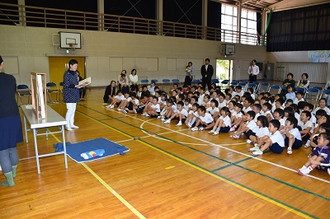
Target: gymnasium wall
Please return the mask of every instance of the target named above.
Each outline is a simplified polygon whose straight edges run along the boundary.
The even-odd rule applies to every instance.
[[[285,52],[272,52],[268,53],[268,58],[269,62],[275,63],[275,71],[274,80],[284,80],[289,72],[294,73],[294,80],[298,80],[303,72],[307,72],[309,75],[309,81],[317,83],[326,83],[326,81],[330,81],[330,63],[324,62],[319,62],[315,63],[308,55],[308,51],[289,51]]]
[[[256,59],[262,62],[266,62],[267,56],[265,47],[242,45],[236,45],[235,54],[226,58],[221,52],[221,43],[213,41],[157,36],[133,34],[109,32],[83,31],[78,31],[72,30],[72,32],[80,32],[82,35],[82,49],[73,51],[67,54],[57,46],[53,46],[54,36],[60,31],[69,31],[64,29],[29,27],[13,26],[0,25],[0,55],[3,56],[6,63],[5,68],[6,72],[13,73],[17,80],[18,84],[24,83],[29,84],[30,72],[35,71],[48,73],[49,69],[48,56],[86,56],[86,76],[92,76],[93,86],[103,86],[109,84],[110,80],[115,79],[122,69],[126,69],[129,73],[132,68],[137,68],[140,78],[155,79],[160,80],[166,78],[172,79],[177,78],[183,80],[185,72],[185,66],[188,61],[192,61],[195,67],[197,78],[200,78],[200,67],[203,63],[204,58],[209,57],[213,66],[215,66],[215,59],[234,59],[234,79],[247,79],[247,67],[251,59]]]

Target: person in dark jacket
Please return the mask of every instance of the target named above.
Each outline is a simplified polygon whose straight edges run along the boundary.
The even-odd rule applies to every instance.
[[[104,103],[109,103],[113,100],[111,99],[116,93],[116,81],[112,80],[108,86],[106,88],[103,99],[104,101]]]
[[[213,67],[210,63],[210,59],[208,58],[205,59],[205,64],[201,67],[202,83],[203,88],[205,89],[207,84],[209,91],[211,88],[211,82],[214,71]]]
[[[1,167],[6,179],[5,181],[1,182],[1,185],[6,186],[15,186],[14,179],[16,176],[16,171],[18,163],[18,156],[16,148],[16,144],[23,141],[23,137],[22,133],[21,122],[18,108],[15,97],[16,93],[16,82],[15,78],[11,75],[3,72],[4,63],[2,58],[0,55],[0,163]]]
[[[67,123],[66,128],[69,131],[79,128],[78,126],[74,125],[74,119],[77,101],[78,103],[80,100],[80,94],[79,89],[82,87],[77,85],[80,83],[77,75],[78,61],[72,58],[69,62],[69,69],[64,73],[63,84],[63,99],[66,104],[67,109],[66,118]]]

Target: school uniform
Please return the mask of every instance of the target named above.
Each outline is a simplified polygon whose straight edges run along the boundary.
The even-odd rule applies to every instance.
[[[238,112],[234,110],[232,114],[231,112],[232,116],[232,117],[239,118],[241,118],[243,115],[241,111],[239,112]]]
[[[192,110],[190,110],[188,114],[192,114],[193,116],[189,122],[191,125],[192,126],[194,126],[197,118],[199,117],[198,111],[195,111],[195,112]]]
[[[305,101],[304,98],[301,98],[300,100],[296,98],[293,102],[293,103],[298,105],[299,102],[304,101]]]
[[[265,136],[269,136],[270,134],[268,127],[263,127],[259,128],[256,132],[256,137],[260,138]]]
[[[313,112],[315,115],[317,111],[321,109],[325,111],[327,114],[328,115],[330,115],[330,109],[328,107],[320,108],[322,107],[317,107]]]
[[[310,156],[321,156],[323,159],[324,160],[319,163],[321,163],[319,167],[316,168],[320,169],[325,170],[328,168],[330,168],[330,148],[327,146],[316,146],[313,150]]]
[[[280,122],[280,126],[286,127],[285,126],[285,122],[286,120],[282,118],[278,120]]]
[[[184,104],[183,108],[187,111],[189,111],[191,109],[192,105],[189,103],[188,105]]]
[[[261,114],[260,113],[256,113],[254,120],[256,123],[258,118]]]
[[[281,154],[284,149],[285,145],[284,139],[281,133],[277,130],[275,133],[271,134],[270,133],[270,138],[272,142],[272,144],[269,148],[272,152],[277,153],[279,154],[280,152]]]
[[[218,118],[224,121],[223,122],[224,126],[222,128],[221,126],[219,132],[226,133],[228,133],[231,127],[231,120],[227,114],[225,117],[221,116]]]
[[[226,106],[227,104],[227,102],[225,100],[222,102],[219,101],[218,107],[221,109],[222,108]]]
[[[198,99],[198,103],[199,105],[203,105],[203,102],[205,105],[204,100],[204,98],[205,94],[200,94],[199,98]]]
[[[212,123],[213,122],[213,118],[210,113],[205,113],[205,114],[204,116],[200,116],[198,117],[201,121],[202,122],[206,124],[206,126]]]
[[[245,108],[247,107],[243,107],[242,110],[245,114],[246,113],[253,110],[252,109],[249,105],[249,107]]]
[[[215,107],[214,108],[210,107],[208,109],[207,107],[207,112],[209,112],[213,117],[214,113],[219,112],[219,108]]]
[[[292,147],[294,149],[299,149],[302,145],[302,139],[301,134],[298,129],[299,128],[294,128],[290,130],[289,133],[293,135],[295,139],[293,144]],[[285,145],[288,146],[289,144],[289,139],[287,136],[285,139]]]
[[[246,138],[247,136],[248,140],[251,135],[255,136],[257,131],[258,131],[259,128],[254,120],[252,120],[248,122],[247,125],[247,126],[249,129],[246,133],[245,131]]]
[[[302,127],[301,128],[301,130],[304,130],[308,128],[306,127],[311,127],[310,132],[309,134],[308,132],[302,139],[302,141],[305,142],[308,140],[309,140],[310,137],[310,133],[314,133],[313,132],[314,128],[314,126],[312,122],[312,121],[309,120],[305,123],[304,123],[301,121],[299,121],[298,126]]]

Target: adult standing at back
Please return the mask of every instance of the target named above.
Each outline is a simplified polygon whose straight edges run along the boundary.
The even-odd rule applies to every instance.
[[[206,87],[206,83],[209,91],[211,88],[211,81],[214,71],[213,67],[210,63],[210,59],[208,58],[205,59],[205,63],[206,64],[202,65],[201,69],[202,81],[202,85],[205,90]]]
[[[193,64],[192,62],[188,62],[188,66],[187,64],[185,71],[186,71],[185,81],[184,82],[184,87],[187,86],[191,86],[192,80],[193,79],[194,67],[192,66]]]
[[[138,78],[137,71],[136,69],[132,69],[131,72],[130,76],[129,74],[130,85],[131,91],[137,92],[138,90]]]
[[[260,71],[259,72],[259,68],[256,64],[256,60],[252,60],[248,69],[249,78],[249,82],[252,83],[257,81],[257,77]]]
[[[0,164],[2,168],[2,171],[7,179],[0,184],[6,186],[15,186],[14,179],[16,176],[16,172],[18,161],[18,157],[16,148],[16,144],[23,141],[21,122],[18,108],[15,97],[16,93],[16,82],[15,78],[11,75],[7,74],[3,72],[4,63],[2,58],[0,55]]]
[[[77,60],[73,59],[72,58],[69,62],[69,69],[64,73],[63,82],[63,99],[66,104],[67,109],[66,118],[67,123],[66,128],[69,132],[70,130],[79,128],[78,126],[74,125],[74,118],[76,109],[76,105],[80,100],[80,91],[79,93],[80,87],[77,85],[79,84],[79,80],[77,76],[77,72],[78,64]]]

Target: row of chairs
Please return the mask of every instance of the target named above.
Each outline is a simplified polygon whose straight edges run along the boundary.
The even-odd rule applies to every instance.
[[[141,82],[141,84],[148,84],[150,82],[158,83],[160,81],[156,79],[151,79],[150,81],[147,79],[142,79]],[[162,79],[162,83],[172,83],[170,82],[175,83],[180,83],[180,80],[178,79],[171,79],[173,80],[167,79]]]
[[[46,85],[46,90],[49,104],[50,103],[55,103],[60,101],[60,95],[63,89],[63,82],[60,83],[60,87],[58,87],[56,83],[52,82],[48,82]],[[27,97],[27,103],[30,104],[31,98],[31,90],[28,85],[24,84],[21,84],[17,86],[17,102],[19,105],[23,104],[23,98],[26,97]],[[56,94],[56,97],[53,101],[52,94]]]

